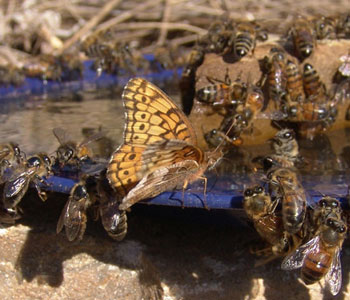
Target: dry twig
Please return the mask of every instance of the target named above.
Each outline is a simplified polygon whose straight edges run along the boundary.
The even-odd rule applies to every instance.
[[[112,1],[108,2],[103,6],[98,14],[87,22],[84,26],[69,39],[65,42],[63,46],[60,50],[61,53],[70,47],[76,42],[83,36],[86,34],[94,27],[114,8],[122,1],[120,0],[110,0]]]

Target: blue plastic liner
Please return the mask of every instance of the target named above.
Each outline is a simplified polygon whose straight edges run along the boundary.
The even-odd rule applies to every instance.
[[[26,96],[49,94],[60,94],[64,92],[76,92],[88,89],[100,89],[118,85],[122,87],[127,83],[129,79],[136,76],[121,70],[119,74],[108,74],[104,72],[99,76],[97,74],[93,69],[93,61],[85,61],[83,65],[83,72],[79,80],[71,81],[55,81],[49,80],[45,81],[39,78],[26,78],[23,83],[19,87],[9,86],[0,86],[0,100],[2,101],[15,98],[23,98]],[[152,63],[152,68],[149,70],[139,70],[137,76],[142,77],[156,84],[171,80],[177,75],[179,79],[182,71],[181,67],[175,70],[166,70],[158,63],[154,61],[154,55],[145,55],[145,58]]]
[[[199,180],[190,186],[184,193],[180,190],[173,191],[163,193],[153,199],[142,201],[142,203],[156,205],[160,205],[184,207],[219,209],[242,209],[243,192],[244,188],[250,185],[249,182],[242,184],[242,178],[238,178],[232,177],[230,182],[225,178],[223,183],[220,178],[216,181],[209,176],[207,192],[204,197],[204,184]],[[344,183],[332,183],[332,178],[312,176],[301,176],[304,187],[306,191],[308,204],[312,207],[326,194],[336,198],[341,202],[344,209],[349,209],[348,196],[348,186]],[[43,187],[47,190],[68,194],[73,186],[77,181],[75,180],[56,176],[52,176],[46,180],[49,185]],[[227,185],[227,189],[219,189],[215,187],[219,183],[220,187]],[[240,184],[235,184],[235,179],[239,180]],[[318,186],[316,184],[322,182],[322,185]],[[267,184],[262,181],[261,184]],[[257,184],[256,181],[253,185]]]

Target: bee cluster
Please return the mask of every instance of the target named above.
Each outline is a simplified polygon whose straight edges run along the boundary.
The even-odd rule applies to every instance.
[[[288,123],[298,128],[298,134],[311,138],[318,132],[322,132],[331,128],[338,118],[342,118],[343,105],[348,104],[350,92],[349,72],[350,68],[349,43],[349,14],[335,17],[316,17],[312,18],[300,17],[296,18],[285,36],[274,42],[267,41],[269,33],[256,22],[237,22],[227,19],[213,24],[209,29],[207,34],[200,38],[191,55],[187,65],[184,69],[181,81],[182,87],[191,86],[193,90],[183,89],[182,100],[185,110],[190,111],[193,101],[192,117],[203,115],[221,115],[220,123],[210,131],[205,134],[205,139],[208,145],[215,146],[224,138],[228,128],[233,124],[233,129],[226,136],[227,142],[236,145],[244,134],[249,139],[256,120],[265,119]],[[322,52],[335,54],[340,53],[339,58],[329,60],[328,66],[325,62]],[[221,75],[226,68],[225,78]]]
[[[120,210],[118,199],[105,178],[105,170],[106,162],[93,159],[93,155],[89,144],[101,138],[103,134],[99,132],[88,137],[80,143],[74,142],[66,131],[61,128],[54,128],[53,132],[60,144],[56,151],[56,155],[49,155],[45,153],[39,153],[28,157],[15,143],[1,144],[0,149],[1,194],[0,211],[0,223],[11,225],[23,216],[23,212],[20,207],[20,203],[31,185],[35,188],[40,199],[45,202],[48,194],[43,190],[49,190],[50,184],[47,180],[52,176],[59,176],[63,173],[71,173],[74,178],[78,175],[78,181],[72,188],[67,202],[63,209],[58,221],[57,228],[57,234],[64,228],[69,241],[78,241],[82,239],[86,228],[88,210],[92,212],[92,219],[96,221],[100,218],[103,226],[111,237],[119,241],[123,239],[127,230],[126,215],[125,211]],[[84,165],[94,169],[91,171],[85,170]]]
[[[299,147],[292,129],[282,129],[274,136],[272,143],[274,154],[256,158],[255,162],[264,172],[267,185],[267,192],[262,184],[249,187],[244,190],[243,206],[248,217],[253,223],[256,230],[264,242],[259,248],[252,248],[251,251],[258,256],[267,256],[263,263],[276,258],[283,258],[282,269],[289,270],[301,268],[301,277],[305,284],[312,284],[324,278],[328,289],[335,296],[341,288],[342,276],[340,257],[341,248],[347,234],[347,220],[338,200],[332,197],[324,195],[317,203],[310,205],[307,200],[307,195],[300,180],[298,167],[305,163],[299,152]],[[278,205],[282,208],[277,210]]]
[[[306,171],[308,162],[304,160],[299,151],[297,137],[310,140],[330,129],[344,127],[349,119],[350,79],[350,49],[349,36],[350,15],[345,14],[334,17],[297,17],[284,37],[274,42],[266,42],[269,33],[255,22],[237,22],[226,19],[213,24],[209,29],[207,34],[200,39],[192,52],[194,59],[189,61],[183,72],[182,81],[183,87],[188,82],[192,82],[193,105],[190,117],[194,123],[205,115],[214,125],[210,131],[198,127],[197,131],[204,131],[203,145],[214,147],[224,144],[227,149],[239,149],[244,144],[254,144],[254,138],[259,139],[260,119],[269,124],[263,130],[270,130],[269,134],[255,144],[259,144],[272,137],[272,154],[254,158],[252,162],[259,175],[264,177],[266,185],[256,184],[245,188],[243,205],[247,215],[264,242],[260,249],[251,249],[255,254],[268,256],[262,262],[266,262],[276,258],[282,258],[282,269],[287,270],[301,268],[301,278],[307,284],[312,284],[324,278],[329,290],[334,296],[340,291],[342,281],[340,255],[343,242],[347,234],[347,219],[337,199],[324,195],[314,206],[307,202],[307,194],[301,182],[300,173]],[[320,61],[325,59],[321,52],[331,53],[337,48],[328,64]],[[182,100],[184,104],[191,107],[191,101],[188,97],[188,90],[184,90]]]

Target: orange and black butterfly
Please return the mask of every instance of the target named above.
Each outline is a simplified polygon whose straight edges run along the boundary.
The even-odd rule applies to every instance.
[[[165,93],[149,82],[140,78],[134,78],[129,81],[125,88],[122,96],[126,114],[126,123],[124,133],[124,142],[113,154],[109,163],[107,171],[108,180],[115,190],[124,197],[119,207],[124,210],[140,200],[154,197],[163,192],[178,187],[186,188],[188,184],[202,178],[206,186],[206,178],[202,175],[208,168],[212,168],[223,155],[220,146],[213,151],[204,152],[198,147],[196,134],[189,120],[181,110]]]

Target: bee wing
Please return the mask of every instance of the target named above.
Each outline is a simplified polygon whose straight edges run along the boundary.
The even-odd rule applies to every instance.
[[[61,232],[63,228],[65,221],[67,213],[67,211],[70,200],[68,200],[65,205],[62,211],[57,224],[56,231],[57,234]]]
[[[83,234],[85,230],[85,225],[84,221],[85,215],[85,209],[84,202],[86,201],[68,201],[68,205],[64,222],[66,235],[69,241],[72,241]]]
[[[342,270],[340,258],[340,251],[339,248],[333,258],[332,264],[330,269],[326,275],[325,278],[326,283],[329,290],[334,296],[338,294],[340,290],[342,282]]]
[[[100,131],[96,133],[92,135],[91,135],[83,140],[79,145],[79,147],[82,147],[87,145],[92,142],[100,139],[105,136],[105,132]]]
[[[9,156],[10,151],[11,150],[7,147],[3,147],[0,151],[0,161],[2,161],[8,154]]]
[[[68,133],[67,131],[62,128],[58,127],[53,129],[53,133],[58,141],[59,141],[60,145],[63,145],[69,141],[71,141],[71,137]]]
[[[27,172],[24,172],[22,173],[14,179],[6,182],[4,188],[4,195],[6,198],[10,198],[18,194],[19,191],[23,189],[25,185],[29,183],[30,179],[27,175]]]
[[[281,265],[282,270],[291,270],[296,269],[302,267],[305,257],[310,251],[317,251],[319,247],[319,237],[318,235],[306,243],[302,245],[293,252],[286,256]]]
[[[275,110],[277,111],[265,112],[261,112],[256,115],[256,119],[263,119],[274,120],[278,121],[286,119],[288,116],[288,115],[280,111]]]

